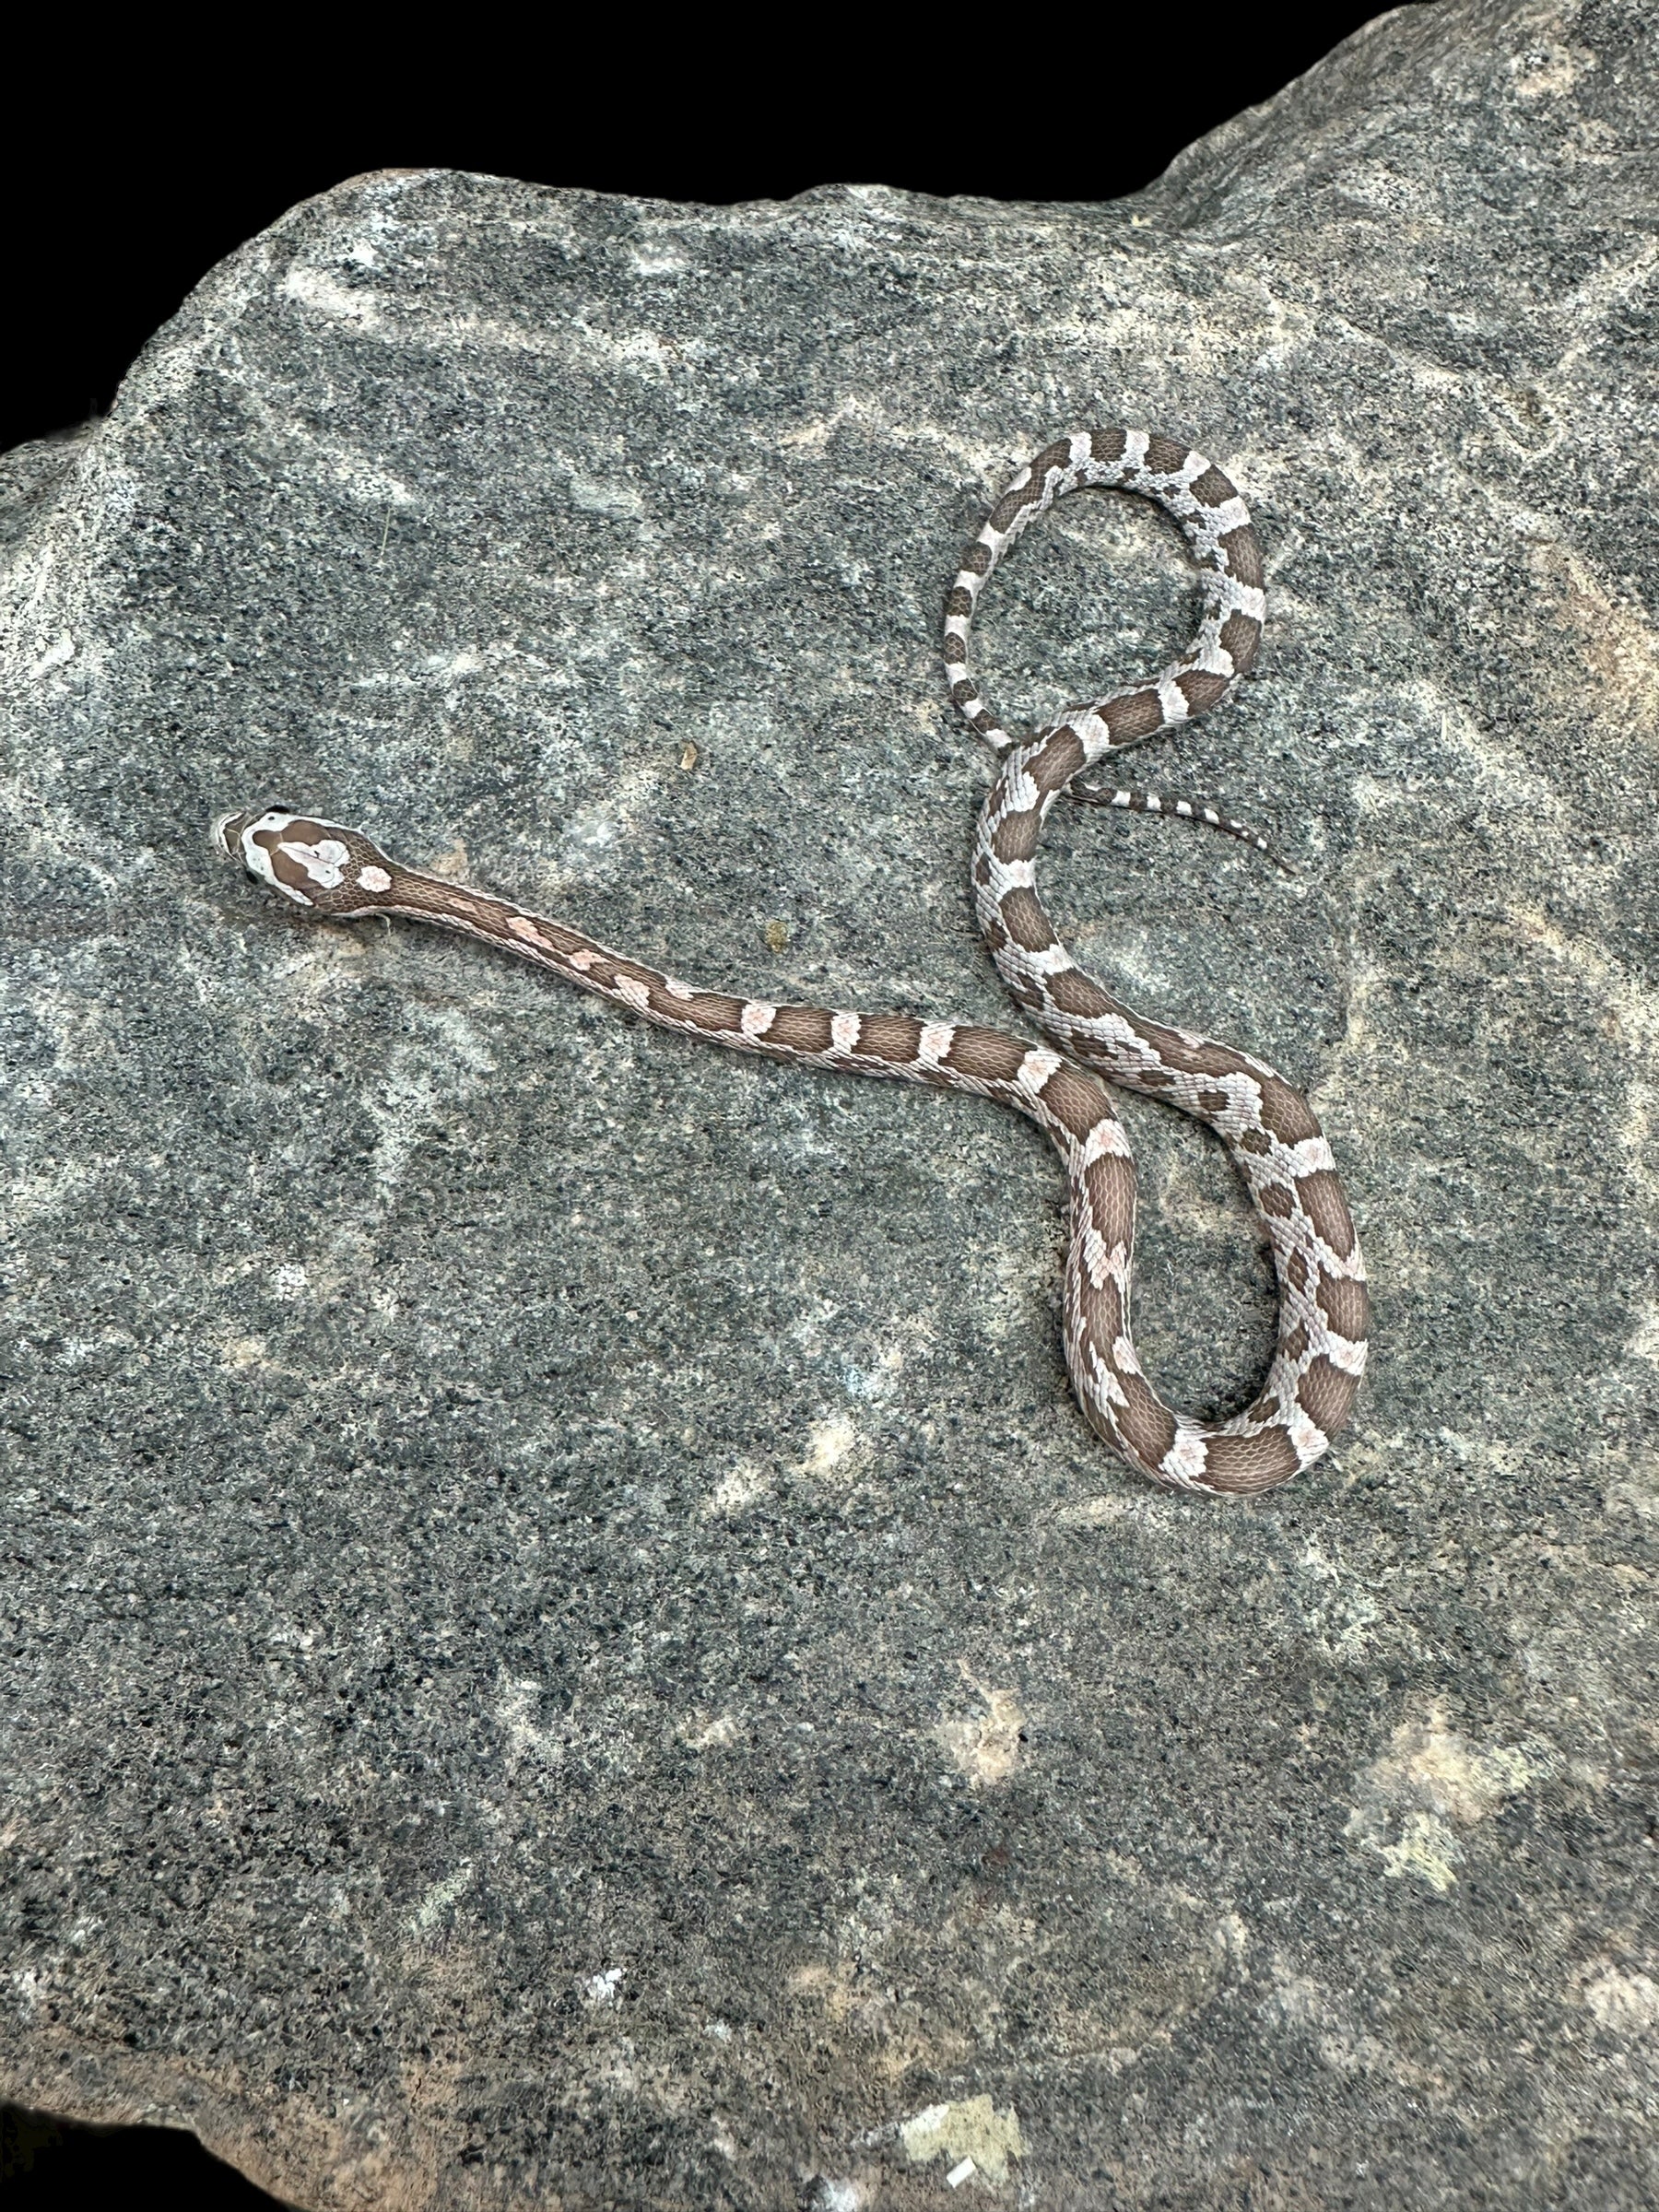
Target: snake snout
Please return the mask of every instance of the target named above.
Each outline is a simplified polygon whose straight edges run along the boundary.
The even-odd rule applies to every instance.
[[[241,841],[242,834],[258,818],[256,813],[246,810],[222,814],[214,819],[211,830],[212,841],[221,856],[239,860],[242,857]]]

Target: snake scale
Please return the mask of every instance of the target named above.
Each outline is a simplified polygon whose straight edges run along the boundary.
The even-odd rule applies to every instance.
[[[1224,474],[1198,453],[1159,435],[1113,429],[1074,433],[1048,446],[1015,477],[969,548],[947,601],[944,652],[955,705],[1003,759],[979,818],[971,871],[977,918],[1006,986],[1049,1043],[974,1024],[772,1003],[693,987],[511,901],[395,863],[361,832],[277,806],[224,816],[214,827],[219,846],[265,884],[313,915],[347,921],[386,914],[443,925],[519,955],[673,1031],[793,1064],[910,1081],[991,1098],[1032,1120],[1055,1146],[1069,1181],[1070,1223],[1063,1301],[1065,1355],[1078,1402],[1091,1427],[1132,1465],[1168,1486],[1216,1493],[1257,1493],[1311,1466],[1348,1419],[1366,1359],[1369,1300],[1359,1240],[1325,1136],[1303,1095],[1260,1060],[1134,1012],[1077,966],[1057,936],[1040,899],[1035,873],[1044,818],[1062,793],[1092,804],[1179,813],[1238,837],[1250,834],[1206,806],[1077,782],[1086,770],[1218,704],[1255,661],[1265,613],[1262,550],[1244,503]],[[1153,500],[1180,524],[1203,574],[1204,615],[1192,647],[1154,679],[1065,710],[1058,722],[1017,743],[986,705],[968,665],[971,620],[982,586],[1020,531],[1066,492],[1087,486],[1112,487]],[[1130,1324],[1135,1184],[1130,1145],[1111,1102],[1112,1083],[1164,1100],[1217,1132],[1242,1178],[1270,1243],[1280,1293],[1277,1344],[1263,1390],[1242,1413],[1202,1423],[1168,1408],[1141,1371]]]

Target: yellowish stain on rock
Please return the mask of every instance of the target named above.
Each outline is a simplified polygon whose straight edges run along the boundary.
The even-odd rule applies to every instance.
[[[1390,1877],[1414,1877],[1442,1894],[1455,1886],[1457,1866],[1466,1855],[1457,1831],[1474,1829],[1550,1769],[1548,1753],[1512,1747],[1481,1747],[1452,1727],[1443,1700],[1435,1700],[1420,1718],[1403,1723],[1392,1735],[1388,1751],[1359,1775],[1359,1800],[1347,1822],[1345,1833],[1381,1858]]]
[[[1573,701],[1581,713],[1598,714],[1652,740],[1659,734],[1659,639],[1637,608],[1607,590],[1580,553],[1552,542],[1529,548],[1541,599],[1560,628],[1574,639],[1583,666],[1594,682],[1590,693]]]
[[[1026,1717],[1014,1693],[979,1682],[963,1664],[962,1675],[982,1702],[982,1712],[966,1717],[942,1719],[935,1736],[966,1780],[976,1788],[994,1786],[1008,1779],[1019,1762]]]
[[[1008,2159],[1025,2157],[1026,2147],[1016,2111],[1011,2107],[996,2112],[989,2095],[981,2095],[966,2100],[927,2107],[900,2126],[900,2138],[908,2159],[919,2165],[942,2156],[950,2160],[954,2169],[963,2160],[971,2160],[976,2175],[997,2186],[1008,2180]]]
[[[1659,1985],[1646,1973],[1625,1973],[1610,1968],[1584,1987],[1583,2002],[1602,2029],[1627,2035],[1645,2033],[1659,2028]]]

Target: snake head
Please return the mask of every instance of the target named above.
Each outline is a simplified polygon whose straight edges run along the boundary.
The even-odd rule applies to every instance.
[[[367,915],[385,909],[400,871],[367,837],[356,830],[278,807],[257,811],[240,811],[218,818],[214,826],[214,842],[230,858],[241,861],[251,875],[304,909],[342,918]]]

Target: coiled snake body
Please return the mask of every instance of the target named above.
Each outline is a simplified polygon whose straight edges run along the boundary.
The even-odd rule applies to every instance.
[[[388,859],[363,833],[280,807],[227,815],[215,827],[220,845],[257,877],[307,911],[338,920],[389,914],[441,924],[512,951],[669,1030],[777,1060],[931,1085],[992,1098],[1033,1120],[1053,1141],[1067,1172],[1071,1211],[1063,1305],[1065,1361],[1088,1423],[1133,1465],[1166,1485],[1210,1492],[1259,1492],[1312,1465],[1348,1418],[1366,1359],[1369,1301],[1359,1245],[1327,1143],[1305,1098],[1267,1065],[1230,1047],[1146,1019],[1077,967],[1050,924],[1037,891],[1036,861],[1045,816],[1062,792],[1091,803],[1185,814],[1236,836],[1248,834],[1206,806],[1077,784],[1083,771],[1217,704],[1254,662],[1265,612],[1261,548],[1243,503],[1226,477],[1201,455],[1162,437],[1117,429],[1073,434],[1049,446],[1014,479],[969,549],[947,602],[945,651],[953,700],[973,728],[1005,757],[979,819],[971,868],[977,916],[1007,989],[1055,1049],[982,1026],[768,1003],[695,988],[598,944],[569,925]],[[1151,498],[1178,521],[1205,575],[1205,613],[1193,647],[1155,679],[1068,709],[1058,723],[1018,745],[986,707],[967,665],[970,625],[979,592],[1008,545],[1060,496],[1083,486],[1114,487]],[[1108,1081],[1161,1099],[1212,1128],[1225,1144],[1263,1220],[1280,1289],[1277,1347],[1263,1390],[1247,1410],[1223,1422],[1197,1422],[1166,1406],[1140,1369],[1129,1325],[1135,1191],[1130,1146],[1112,1105]]]

